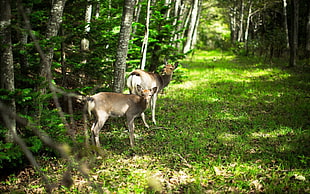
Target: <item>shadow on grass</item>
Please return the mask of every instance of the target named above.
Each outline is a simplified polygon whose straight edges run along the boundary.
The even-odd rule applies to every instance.
[[[132,150],[138,156],[149,155],[158,159],[160,164],[175,170],[189,168],[193,165],[201,166],[211,169],[215,166],[224,166],[236,171],[234,164],[239,164],[238,168],[250,168],[243,171],[242,180],[253,179],[263,180],[268,185],[278,184],[282,176],[289,176],[288,180],[295,184],[290,171],[298,169],[307,172],[310,161],[310,120],[309,116],[310,104],[310,79],[309,72],[292,69],[283,69],[270,65],[263,65],[259,63],[239,64],[236,58],[234,64],[224,61],[210,62],[212,61],[191,63],[187,66],[198,72],[198,76],[206,76],[202,78],[196,77],[199,83],[185,87],[181,85],[172,85],[165,94],[159,96],[157,111],[158,126],[152,126],[149,130],[142,125],[141,118],[135,118],[136,132],[139,136],[136,140],[136,147]],[[130,150],[128,135],[122,135],[120,131],[110,135],[101,135],[101,141],[105,148],[117,154],[124,154],[128,157],[132,157]],[[204,190],[212,189],[212,183],[206,186],[199,183],[180,184],[179,191],[189,191],[193,188]],[[222,184],[237,185],[239,186],[246,183],[238,182],[239,178],[223,177]],[[120,122],[124,127],[124,119],[111,120],[113,125],[119,128]],[[151,125],[150,113],[146,112],[147,120]],[[254,165],[257,169],[251,175],[251,169]],[[250,190],[250,185],[246,184],[243,188]],[[280,174],[269,177],[268,173]],[[266,187],[265,192],[272,187]],[[285,188],[286,183],[280,188]]]

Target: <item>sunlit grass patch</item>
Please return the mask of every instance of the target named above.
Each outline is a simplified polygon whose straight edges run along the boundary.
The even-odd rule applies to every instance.
[[[152,124],[150,110],[146,110],[146,118],[151,127],[146,129],[139,117],[135,119],[136,146],[130,149],[128,132],[123,132],[126,128],[125,119],[115,118],[108,120],[100,135],[103,153],[100,157],[92,154],[83,158],[89,172],[87,179],[77,172],[73,173],[75,184],[70,188],[63,188],[63,193],[96,193],[96,186],[104,193],[261,193],[309,193],[310,163],[310,120],[309,116],[310,104],[310,77],[308,72],[300,72],[284,69],[275,64],[267,64],[256,58],[239,58],[228,53],[216,51],[210,52],[203,52],[197,51],[194,57],[183,62],[184,66],[188,69],[182,83],[171,83],[158,98],[156,110],[157,125]],[[66,166],[62,162],[46,167],[45,172],[54,172],[54,179],[60,180],[61,176],[55,174],[64,172]]]

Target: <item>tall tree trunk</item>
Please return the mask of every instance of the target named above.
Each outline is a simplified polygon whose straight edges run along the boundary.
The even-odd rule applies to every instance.
[[[139,22],[139,18],[140,18],[142,3],[141,5],[140,0],[136,0],[136,2],[134,12],[133,20],[136,24],[137,23]],[[132,29],[132,34],[135,34],[137,29],[137,26],[134,26]]]
[[[193,36],[194,34],[197,22],[199,20],[198,15],[199,17],[199,9],[198,4],[199,6],[199,0],[193,0],[193,5],[192,3],[193,8],[191,13],[189,26],[187,34],[187,37],[184,48],[183,49],[183,53],[186,53],[192,49]]]
[[[165,18],[168,20],[170,17],[171,8],[167,9],[167,10],[165,14]],[[165,2],[164,6],[169,7],[170,3],[171,5],[171,0],[165,0]]]
[[[66,0],[55,0],[52,6],[51,13],[51,14],[48,25],[47,24],[46,39],[50,40],[58,34],[59,28],[62,21],[63,12]],[[40,76],[46,78],[47,80],[51,79],[51,75],[50,74],[52,61],[54,54],[54,45],[56,44],[51,42],[46,52],[46,58],[43,62],[40,74]]]
[[[249,6],[247,19],[245,32],[244,39],[245,43],[246,55],[247,56],[249,51],[248,46],[248,41],[249,31],[250,25],[250,21],[252,14],[252,6],[253,2],[252,1],[248,2],[250,3]]]
[[[116,60],[114,70],[114,76],[113,91],[121,93],[124,89],[125,77],[126,65],[126,61],[128,50],[128,46],[132,27],[133,15],[135,0],[125,0],[123,10],[121,27],[120,31],[118,47],[116,56]]]
[[[21,72],[23,75],[27,75],[29,67],[29,65],[27,53],[27,49],[26,45],[28,42],[28,34],[26,25],[22,17],[21,16],[20,22],[21,20],[22,28],[22,29],[19,35],[19,40],[21,44],[20,49],[22,52],[19,53],[19,61],[21,68]],[[32,3],[31,6],[29,6],[25,7],[25,14],[30,15],[32,7]]]
[[[174,13],[174,18],[175,18],[172,25],[175,26],[176,26],[175,32],[176,30],[177,32],[180,27],[180,25],[177,25],[178,20],[179,20],[181,9],[181,2],[180,0],[176,0],[175,2]],[[176,34],[172,37],[171,41],[173,41],[173,42],[177,40],[178,39],[178,35]],[[176,42],[174,46],[178,48],[178,44],[177,46]]]
[[[229,16],[230,22],[231,40],[232,43],[235,43],[237,40],[237,8],[236,1],[233,1],[233,4],[231,8],[230,6],[230,12]]]
[[[64,41],[62,41],[61,44],[61,64],[62,80],[62,85],[63,87],[67,87],[68,83],[67,85],[67,76],[66,72],[67,72],[66,60],[65,45]],[[64,29],[62,26],[60,29],[60,35],[63,37],[65,34]]]
[[[145,28],[145,33],[143,42],[141,50],[142,57],[141,62],[140,69],[145,69],[146,60],[147,54],[147,50],[149,34],[149,28],[150,12],[150,6],[151,0],[148,0],[147,6],[147,10],[146,15],[147,13]]]
[[[243,26],[244,20],[243,22],[244,18],[244,6],[245,2],[244,4],[243,0],[241,0],[240,4],[241,3],[240,21],[238,22],[240,22],[239,25],[238,41],[238,42],[242,42],[243,40]]]
[[[288,29],[287,14],[287,0],[283,0],[283,11],[284,19],[283,23],[285,32],[286,48],[289,49],[289,34]]]
[[[1,0],[0,9],[0,44],[1,42],[0,49],[1,53],[0,57],[1,57],[0,63],[1,68],[0,72],[1,82],[1,88],[10,91],[15,91],[14,80],[14,69],[12,49],[11,32],[11,0]],[[16,122],[15,118],[11,117],[7,121],[7,126],[9,130],[7,134],[7,139],[12,142],[13,139],[13,134],[16,134]],[[11,99],[8,104],[9,110],[7,110],[16,113],[16,107],[15,100]],[[6,113],[1,113],[4,114]]]
[[[85,22],[86,24],[85,29],[84,31],[86,35],[90,30],[90,25],[92,13],[92,5],[90,1],[88,0],[88,2],[85,13]],[[82,52],[86,52],[89,51],[89,40],[87,38],[83,38],[81,41],[81,50]],[[84,58],[82,62],[83,63],[87,63],[87,60],[85,55],[87,54],[83,53]]]
[[[290,44],[291,42],[290,51],[290,61],[289,66],[292,67],[296,66],[297,55],[298,45],[298,26],[299,8],[299,0],[293,0],[293,14],[292,31],[291,39]]]
[[[191,48],[192,50],[195,46],[197,42],[198,29],[199,23],[199,19],[200,17],[202,0],[198,0],[198,10],[196,22],[194,29],[192,40]]]
[[[306,31],[307,35],[306,33],[307,38],[306,41],[307,39],[306,46],[306,56],[308,63],[309,66],[310,64],[310,6],[308,6],[308,15]]]
[[[177,25],[176,31],[181,32],[187,24],[188,22],[188,17],[186,17],[190,9],[187,9],[185,3],[178,0],[177,0],[176,4],[179,3],[178,8],[179,11],[176,13],[175,14],[175,18],[176,18],[174,22],[175,22],[176,25],[178,21],[180,21],[182,22]],[[181,39],[184,38],[185,30],[182,31],[184,32],[175,34],[174,39],[175,42],[177,39]],[[180,45],[182,44],[179,41],[175,43],[175,47],[178,48],[179,52],[182,52],[183,50],[183,49]]]

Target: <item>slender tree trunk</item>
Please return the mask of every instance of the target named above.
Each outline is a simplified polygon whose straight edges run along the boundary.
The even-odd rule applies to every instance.
[[[125,78],[126,65],[126,61],[128,50],[128,46],[132,27],[133,15],[135,0],[125,0],[122,17],[122,20],[120,32],[118,47],[116,56],[116,60],[114,70],[114,77],[113,90],[120,93],[123,92],[124,88]]]
[[[177,22],[179,18],[179,14],[181,11],[181,2],[180,0],[176,0],[175,2],[174,13],[174,18],[175,18],[173,22],[173,26],[176,26],[176,30],[174,31],[178,31],[180,25],[177,25]],[[177,34],[175,34],[174,37],[173,36],[171,40],[173,41],[177,40],[178,36],[177,38]],[[179,45],[173,45],[177,47]]]
[[[165,18],[168,20],[170,17],[171,8],[170,8],[166,11],[165,16]],[[165,4],[164,5],[168,7],[169,5],[170,3],[171,5],[171,0],[165,0]]]
[[[288,29],[287,14],[287,0],[283,0],[283,11],[284,19],[283,23],[285,32],[286,48],[289,49],[289,34]]]
[[[96,5],[95,12],[95,18],[98,19],[100,15],[100,2],[98,1]]]
[[[136,23],[140,22],[139,21],[141,10],[141,6],[142,6],[140,2],[140,0],[136,0],[136,1],[133,17],[133,21]],[[135,34],[137,29],[137,26],[136,26],[132,28],[132,34]]]
[[[192,41],[191,48],[193,49],[195,46],[197,42],[198,37],[197,39],[198,32],[199,20],[200,17],[202,0],[198,0],[198,10],[197,17],[194,29]]]
[[[11,30],[11,0],[1,0],[0,9],[1,13],[0,14],[0,44],[1,42],[0,48],[1,58],[0,63],[1,68],[0,72],[1,82],[1,88],[10,91],[15,91],[14,80],[14,72],[13,55],[12,51]],[[14,134],[16,134],[16,122],[15,118],[11,117],[7,121],[7,126],[9,130],[7,134],[7,140],[12,142]],[[15,100],[11,99],[8,103],[9,111],[15,114],[16,108]],[[6,113],[1,113],[4,114]]]
[[[148,0],[147,7],[147,11],[146,15],[147,13],[145,28],[145,33],[143,42],[141,50],[142,57],[141,62],[140,69],[145,69],[146,60],[147,54],[147,50],[149,34],[149,28],[150,12],[150,6],[151,0]]]
[[[62,85],[63,87],[67,87],[67,76],[66,71],[67,73],[66,60],[65,45],[64,41],[62,41],[61,44],[61,64],[62,80]],[[60,32],[61,36],[64,36],[65,32],[64,34],[64,29],[65,28],[61,27]]]
[[[307,38],[306,41],[307,39],[306,46],[306,56],[308,64],[309,66],[310,64],[310,5],[308,8],[308,15],[306,31],[307,35],[306,33]]]
[[[59,28],[62,21],[63,12],[66,0],[55,0],[53,6],[52,4],[51,14],[49,22],[47,26],[46,37],[47,40],[50,40],[58,34]],[[48,74],[50,74],[52,61],[54,54],[54,47],[55,43],[50,43],[50,44],[46,52],[46,58],[43,62],[40,74],[40,76],[46,78],[48,81],[51,77],[52,76]]]
[[[198,4],[199,6],[199,0],[194,0],[192,5],[193,7],[190,18],[189,29],[188,27],[187,37],[184,48],[183,49],[183,53],[186,53],[192,49],[193,36],[195,31],[196,26],[199,14],[199,9]]]
[[[184,19],[182,25],[181,29],[182,28],[183,28],[182,37],[183,38],[187,37],[186,36],[186,28],[188,25],[190,21],[190,16],[192,12],[193,7],[191,5],[190,8],[184,8],[185,10],[183,14],[184,15]],[[182,50],[183,52],[183,47]]]
[[[296,66],[297,55],[298,47],[298,26],[299,8],[299,0],[294,0],[293,3],[293,15],[292,30],[290,51],[290,61],[289,66],[292,67]]]
[[[238,37],[238,42],[242,42],[243,40],[243,25],[244,21],[243,23],[244,17],[244,4],[243,0],[241,0],[240,4],[241,2],[241,6],[240,19],[240,20]]]
[[[249,31],[250,25],[250,21],[252,14],[252,0],[249,5],[248,14],[247,19],[245,32],[244,39],[245,43],[246,55],[247,56],[249,51],[248,46],[248,41]]]
[[[231,38],[231,42],[234,43],[237,41],[237,6],[235,1],[232,3],[235,5],[231,5],[234,7],[230,7],[230,24]]]
[[[183,21],[177,26],[176,31],[180,32],[184,26],[186,26],[188,19],[186,17],[189,10],[188,8],[187,10],[185,4],[178,0],[176,3],[179,3],[178,8],[178,13],[176,13],[175,18],[176,16],[175,23],[176,25],[177,23],[177,21]],[[184,38],[184,29],[182,33],[175,34],[174,39],[175,42],[178,39]],[[175,45],[176,48],[178,48],[179,52],[182,52],[183,50],[180,45],[182,44],[180,42],[176,42]]]
[[[92,13],[92,5],[90,1],[88,1],[88,2],[85,13],[85,22],[86,24],[84,32],[85,34],[89,33],[90,29],[90,25]],[[89,40],[87,38],[83,38],[81,41],[81,50],[82,52],[86,52],[89,51]],[[80,63],[87,63],[87,60],[85,55],[87,54],[83,53],[84,58],[82,62]]]
[[[22,17],[20,20],[22,25],[22,29],[19,35],[19,40],[21,44],[20,49],[22,52],[19,53],[19,60],[21,67],[21,73],[24,75],[26,75],[29,68],[29,65],[27,53],[27,49],[26,45],[28,42],[28,37],[27,28],[25,23]],[[30,15],[32,7],[32,4],[31,6],[25,7],[25,14]]]

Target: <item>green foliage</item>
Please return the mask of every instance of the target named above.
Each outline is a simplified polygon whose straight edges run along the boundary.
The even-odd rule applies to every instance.
[[[167,18],[166,11],[174,5],[165,5],[165,1],[159,1],[151,7],[152,11],[152,15],[149,26],[149,35],[147,55],[147,60],[146,69],[156,70],[165,60],[177,61],[177,60],[185,58],[186,55],[179,51],[179,49],[176,45],[183,41],[180,39],[176,40],[172,39],[177,35],[182,33],[182,31],[177,31],[173,23],[175,18],[171,17]],[[145,32],[145,26],[144,15],[139,23],[134,23],[133,27],[136,29],[136,33],[133,36],[132,44],[130,50],[129,48],[130,59],[135,62],[130,64],[135,68],[139,68],[139,63],[137,63],[141,57],[141,48]],[[146,7],[143,8],[146,9]]]
[[[183,67],[188,69],[182,83],[170,84],[165,93],[159,95],[157,107],[157,125],[146,130],[140,118],[135,119],[136,129],[136,147],[128,149],[129,143],[128,133],[125,133],[124,119],[119,118],[109,119],[101,133],[103,152],[100,156],[92,154],[84,156],[81,148],[75,153],[81,158],[81,168],[86,168],[90,182],[83,177],[80,172],[73,170],[72,175],[75,183],[69,188],[61,187],[55,188],[55,192],[71,193],[82,192],[100,192],[133,193],[160,192],[165,193],[228,193],[232,192],[237,193],[259,192],[270,193],[307,193],[309,189],[309,142],[310,134],[308,114],[309,106],[309,72],[281,68],[282,62],[275,64],[264,63],[262,58],[255,58],[237,57],[230,53],[214,51],[210,52],[197,51],[193,58],[182,62]],[[68,167],[66,161],[53,158],[44,163],[43,170],[54,180],[59,180]],[[30,192],[37,188],[43,188],[42,184],[29,177],[31,184],[24,185],[22,181],[11,178],[8,182],[12,185],[16,185]],[[146,111],[147,121],[150,121],[150,111]],[[51,123],[55,130],[63,130],[56,125]],[[7,189],[14,187],[5,182]],[[87,168],[83,161],[87,161]]]
[[[10,169],[18,167],[21,165],[23,165],[24,162],[26,162],[24,158],[24,154],[21,150],[19,146],[13,143],[6,143],[5,139],[2,137],[5,137],[7,132],[7,129],[0,126],[0,133],[2,138],[0,140],[0,169],[4,170],[2,169],[8,168]]]

